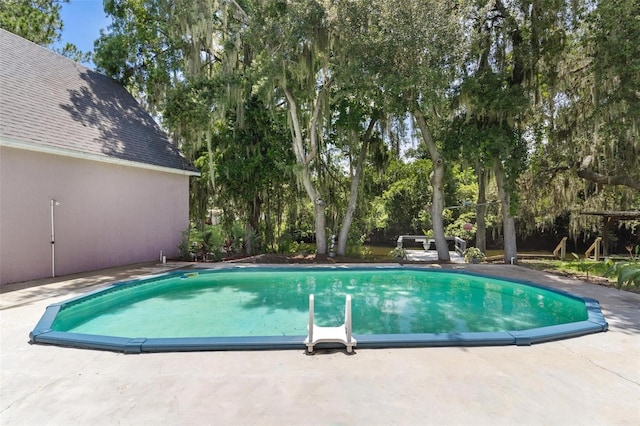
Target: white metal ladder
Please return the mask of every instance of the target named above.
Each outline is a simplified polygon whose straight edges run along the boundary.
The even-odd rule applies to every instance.
[[[348,353],[352,352],[357,343],[356,339],[352,337],[351,316],[351,296],[347,294],[345,304],[345,320],[342,325],[335,327],[325,327],[314,325],[314,294],[309,294],[309,314],[308,335],[304,342],[309,352],[313,352],[314,346],[319,343],[341,343],[345,345]]]

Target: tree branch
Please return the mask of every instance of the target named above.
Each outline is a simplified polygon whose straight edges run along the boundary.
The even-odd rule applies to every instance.
[[[577,175],[581,178],[595,183],[607,185],[620,185],[635,189],[640,191],[640,181],[627,176],[615,176],[605,175],[592,170],[590,168],[593,157],[590,155],[584,158],[577,171]]]
[[[313,112],[312,119],[310,125],[310,151],[305,160],[306,164],[310,164],[317,155],[318,150],[317,147],[317,138],[318,134],[317,129],[321,107],[321,102],[323,94],[326,89],[330,87],[334,79],[333,74],[323,85],[319,90],[316,99]]]
[[[243,8],[234,0],[227,0],[227,2],[235,12],[237,16],[236,15],[236,19],[245,25],[249,23],[250,19],[249,16]]]
[[[294,151],[297,161],[301,164],[306,165],[305,160],[305,156],[303,148],[302,134],[299,121],[297,114],[297,105],[292,95],[286,86],[282,88],[287,100],[293,128],[293,145]]]

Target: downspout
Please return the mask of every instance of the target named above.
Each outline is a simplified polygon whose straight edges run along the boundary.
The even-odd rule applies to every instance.
[[[54,207],[61,204],[53,199],[50,200],[51,222],[51,263],[52,277],[55,277],[55,232],[54,211]]]

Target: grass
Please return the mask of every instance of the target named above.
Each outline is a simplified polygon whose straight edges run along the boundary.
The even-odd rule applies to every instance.
[[[600,285],[616,288],[617,280],[615,276],[608,277],[604,275],[610,267],[603,261],[596,262],[592,260],[584,259],[568,261],[564,261],[552,259],[527,259],[525,260],[519,260],[519,264],[526,266],[533,269],[576,278],[581,280]],[[631,286],[626,286],[621,289],[636,293],[640,293],[640,288]]]
[[[569,274],[589,276],[596,276],[601,278],[605,278],[604,275],[608,268],[604,262],[600,261],[598,262],[590,260],[570,261],[564,261],[552,259],[532,259],[523,261],[528,266],[534,269],[557,272],[565,274]]]

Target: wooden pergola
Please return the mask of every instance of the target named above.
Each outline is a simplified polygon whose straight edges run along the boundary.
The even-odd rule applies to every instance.
[[[640,211],[585,211],[580,214],[588,215],[601,216],[603,219],[604,230],[603,231],[603,255],[608,255],[609,232],[614,223],[621,220],[631,220],[640,219]]]

